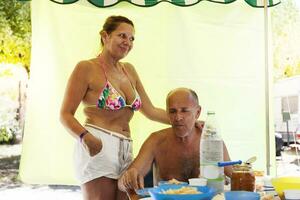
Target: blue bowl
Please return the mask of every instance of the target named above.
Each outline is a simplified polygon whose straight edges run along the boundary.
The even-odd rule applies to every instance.
[[[182,182],[179,184],[171,184],[167,182],[169,181],[161,181],[160,180],[158,188],[159,187],[165,190],[166,190],[175,185],[180,186],[188,186],[188,183],[184,182]],[[152,187],[147,187],[149,188],[145,188],[136,190],[136,194],[140,196],[141,197],[150,197],[150,196],[149,190],[154,188]],[[157,187],[156,185],[155,187]]]
[[[228,191],[230,192],[225,192],[225,199],[228,200],[260,200],[260,196],[259,194],[254,192],[240,191]]]
[[[213,188],[205,186],[190,186],[192,187],[197,188],[198,191],[202,193],[200,194],[162,194],[162,192],[167,190],[170,189],[179,189],[183,187],[182,185],[160,185],[159,187],[148,190],[151,196],[154,200],[211,200],[216,193],[216,190]]]

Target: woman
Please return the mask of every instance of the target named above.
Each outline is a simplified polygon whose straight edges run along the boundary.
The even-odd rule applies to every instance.
[[[130,132],[129,123],[135,111],[140,111],[148,118],[152,120],[168,124],[169,122],[165,110],[153,106],[143,87],[143,86],[133,66],[129,63],[120,62],[130,51],[133,47],[134,35],[134,25],[130,20],[122,16],[112,16],[107,18],[100,35],[103,49],[98,57],[88,60],[79,62],[72,73],[68,82],[61,110],[61,121],[66,128],[78,141],[75,150],[75,169],[77,177],[81,183],[84,199],[89,200],[107,200],[122,199],[127,198],[117,189],[117,180],[122,172],[125,170],[132,160],[132,141],[130,138]],[[81,125],[74,116],[78,106],[82,101],[84,105],[84,111],[86,118],[85,125]]]

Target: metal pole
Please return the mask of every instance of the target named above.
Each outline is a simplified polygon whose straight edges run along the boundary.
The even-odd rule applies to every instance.
[[[288,123],[289,120],[286,121],[287,133],[287,147],[291,146],[290,145],[289,131],[289,121]]]
[[[269,116],[269,75],[268,56],[268,9],[267,4],[268,6],[267,0],[264,0],[264,38],[265,44],[264,42],[265,48],[265,106],[266,106],[265,110],[265,114],[266,134],[266,163],[267,175],[270,175],[270,135]]]

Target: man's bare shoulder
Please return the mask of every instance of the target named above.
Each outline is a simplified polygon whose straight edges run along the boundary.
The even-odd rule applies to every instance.
[[[168,128],[164,129],[154,132],[149,136],[148,140],[152,141],[154,143],[158,144],[164,141],[165,141],[165,140],[171,132],[172,130],[172,128]]]

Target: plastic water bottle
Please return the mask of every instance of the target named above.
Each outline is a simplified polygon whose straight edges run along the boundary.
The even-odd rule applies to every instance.
[[[218,167],[216,163],[223,161],[223,141],[220,135],[217,121],[215,115],[214,111],[207,112],[207,117],[203,131],[201,136],[200,145],[200,176],[207,179],[207,185],[213,187],[220,193],[224,191],[224,167]]]

